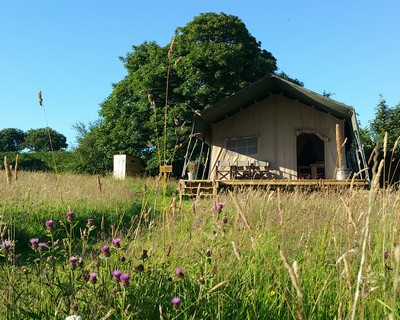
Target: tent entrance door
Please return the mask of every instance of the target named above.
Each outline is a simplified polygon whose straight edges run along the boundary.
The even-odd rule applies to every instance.
[[[296,144],[297,150],[297,160],[298,178],[303,179],[325,179],[325,156],[324,141],[319,137],[315,134],[303,133],[298,135]]]

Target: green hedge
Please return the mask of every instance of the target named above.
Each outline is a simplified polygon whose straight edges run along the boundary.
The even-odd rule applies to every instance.
[[[57,151],[52,153],[50,152],[25,152],[19,153],[18,162],[18,166],[19,170],[30,171],[52,171],[63,172],[77,172],[76,157],[74,153],[69,151]],[[14,168],[16,160],[17,153],[13,152],[0,152],[1,160],[6,156],[10,164]],[[1,168],[4,169],[4,161],[1,161]]]

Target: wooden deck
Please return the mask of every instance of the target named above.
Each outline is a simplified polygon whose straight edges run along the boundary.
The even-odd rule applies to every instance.
[[[368,181],[362,180],[350,180],[318,179],[281,180],[270,179],[260,180],[249,180],[242,179],[238,180],[179,180],[179,190],[180,198],[185,197],[193,197],[216,196],[221,190],[228,189],[243,188],[247,187],[256,188],[267,188],[274,189],[278,188],[287,189],[292,189],[297,187],[318,190],[345,188],[368,189],[369,185]]]

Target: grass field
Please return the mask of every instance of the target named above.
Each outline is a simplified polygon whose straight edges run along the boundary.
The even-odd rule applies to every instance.
[[[249,192],[245,190],[221,194],[216,199],[184,200],[181,204],[175,194],[177,181],[164,182],[153,178],[131,178],[121,181],[105,177],[20,172],[18,180],[7,184],[4,172],[0,172],[4,180],[0,183],[1,225],[0,319],[64,319],[71,315],[78,315],[85,319],[366,319],[399,319],[398,280],[400,261],[399,230],[399,193],[394,190],[366,191],[348,190],[319,192],[261,190]]]

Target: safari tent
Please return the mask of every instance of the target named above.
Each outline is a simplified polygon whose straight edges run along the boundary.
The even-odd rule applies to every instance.
[[[197,174],[203,179],[232,179],[232,175],[217,176],[221,162],[235,167],[240,162],[246,162],[250,164],[265,163],[268,167],[268,175],[262,178],[291,180],[304,179],[335,179],[339,161],[336,140],[338,127],[343,141],[342,163],[349,173],[357,174],[357,178],[369,180],[367,166],[360,137],[359,129],[355,110],[351,107],[321,95],[274,75],[269,75],[253,83],[231,96],[197,113],[194,118],[190,141],[186,155],[182,175],[186,174],[187,165],[192,161],[193,147],[201,151],[201,159],[205,171]],[[246,176],[247,179],[255,176]]]

